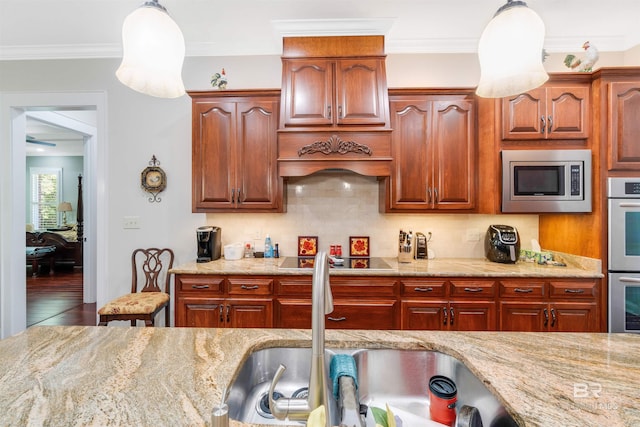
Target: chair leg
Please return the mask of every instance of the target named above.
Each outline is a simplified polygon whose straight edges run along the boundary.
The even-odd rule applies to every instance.
[[[108,321],[106,321],[101,315],[99,321],[98,326],[107,326]]]
[[[165,327],[170,327],[170,313],[169,306],[167,306],[164,308],[165,312]]]

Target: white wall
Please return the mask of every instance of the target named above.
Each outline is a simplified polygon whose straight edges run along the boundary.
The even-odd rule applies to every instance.
[[[114,297],[127,291],[129,284],[129,255],[134,248],[142,246],[170,246],[176,251],[177,263],[191,262],[195,256],[195,228],[206,223],[224,226],[223,236],[227,239],[243,238],[245,232],[233,215],[207,215],[191,213],[191,102],[188,96],[175,99],[158,99],[136,93],[118,82],[114,73],[120,61],[115,59],[88,59],[80,60],[0,61],[0,92],[58,92],[105,91],[107,95],[107,138],[100,141],[106,143],[108,194],[107,198],[108,270],[110,275],[106,298]],[[430,86],[474,87],[479,75],[476,55],[389,55],[387,62],[389,87]],[[183,74],[187,90],[209,90],[211,75],[224,67],[229,80],[229,89],[250,88],[276,88],[281,86],[281,62],[279,56],[186,58]],[[468,216],[434,215],[407,218],[377,214],[377,202],[368,207],[369,231],[344,220],[343,214],[326,218],[334,230],[329,240],[351,235],[357,229],[359,233],[374,235],[376,240],[393,239],[400,225],[415,223],[417,229],[476,229],[482,231],[486,224],[498,221],[515,222],[511,216],[507,219]],[[236,217],[250,223],[257,223],[264,233],[271,229],[284,244],[284,254],[291,254],[289,228],[293,236],[305,232],[303,226],[290,227],[294,224],[305,224],[292,211],[288,214],[273,218],[259,214]],[[140,174],[154,154],[167,174],[168,185],[160,203],[148,203],[146,194],[140,189]],[[460,252],[460,240],[451,243],[436,235],[435,240],[441,246],[439,256],[482,255],[475,242]],[[640,65],[640,57],[637,48],[626,57],[622,54],[603,54],[600,65]],[[4,204],[8,200],[5,196],[12,184],[12,177],[1,171],[0,193]],[[137,230],[122,229],[123,216],[140,216],[141,228]],[[553,55],[546,61],[550,69],[562,71],[562,55]],[[537,236],[537,222],[525,217],[523,224],[528,236]],[[0,149],[3,154],[12,151],[4,131]],[[389,243],[374,250],[374,254],[387,255],[392,251]],[[356,184],[374,188],[377,184],[353,178]],[[323,184],[311,180],[305,185],[321,189]],[[0,230],[0,239],[6,239],[4,230]]]

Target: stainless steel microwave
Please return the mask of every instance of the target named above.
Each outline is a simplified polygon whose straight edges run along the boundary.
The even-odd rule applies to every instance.
[[[591,150],[572,149],[566,150],[505,150],[501,151],[502,163],[502,212],[536,213],[555,212],[592,212],[592,194]]]

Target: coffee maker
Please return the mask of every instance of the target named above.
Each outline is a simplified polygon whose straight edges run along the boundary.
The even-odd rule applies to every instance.
[[[213,226],[202,226],[197,228],[197,263],[203,263],[219,259],[221,256],[221,228]]]
[[[516,228],[508,225],[490,225],[487,230],[484,243],[486,256],[489,261],[501,263],[514,263],[518,260],[520,251],[520,241],[518,232]]]

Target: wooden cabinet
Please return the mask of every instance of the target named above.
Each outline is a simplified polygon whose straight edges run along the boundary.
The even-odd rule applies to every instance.
[[[333,297],[333,312],[325,316],[327,329],[398,329],[398,303],[395,297],[396,280],[392,278],[376,277],[354,277],[334,276],[330,278]],[[286,328],[311,328],[312,303],[311,298],[311,276],[294,278],[284,277],[278,278],[278,296],[275,303],[275,327]]]
[[[567,332],[598,332],[598,313],[596,299],[598,292],[598,282],[593,280],[570,280],[530,281],[521,279],[517,280],[501,281],[500,286],[501,299],[500,304],[499,329],[505,331],[544,331]]]
[[[372,58],[350,59],[283,59],[283,90],[282,127],[301,126],[329,126],[354,125],[383,126],[388,124],[386,76],[384,59]]]
[[[518,95],[502,99],[502,140],[541,140],[545,139],[558,140],[588,139],[590,131],[590,84],[549,83],[541,87]]]
[[[388,212],[400,212],[444,210],[470,210],[475,208],[476,198],[477,142],[475,136],[475,103],[470,93],[445,94],[432,94],[428,91],[419,92],[399,89],[393,91],[390,100],[393,160],[391,177],[386,180],[386,190],[384,210]]]
[[[188,92],[192,98],[192,172],[193,212],[263,211],[280,212],[284,210],[282,191],[283,184],[277,170],[277,134],[280,91],[220,91],[216,92]]]
[[[222,276],[196,275],[176,275],[176,282],[175,325],[193,327],[273,327],[273,304],[272,299],[273,279],[256,277],[238,277],[226,278]]]
[[[438,330],[479,331],[496,330],[495,282],[491,280],[471,280],[463,279],[437,280],[403,279],[401,285],[402,300],[401,305],[401,329],[412,330]]]
[[[636,72],[636,81],[618,81],[609,83],[608,110],[608,116],[610,123],[608,130],[607,146],[608,160],[607,167],[609,171],[640,171],[640,144],[638,140],[640,133],[640,89],[640,72]]]

